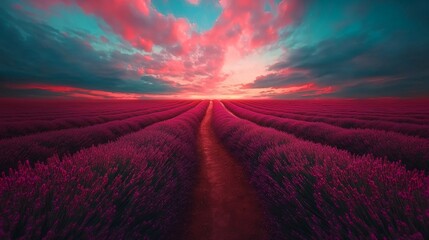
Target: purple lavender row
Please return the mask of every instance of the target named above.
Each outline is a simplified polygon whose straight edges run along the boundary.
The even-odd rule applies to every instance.
[[[146,109],[141,109],[137,111],[128,112],[124,113],[108,114],[102,114],[98,116],[87,117],[79,116],[78,117],[60,118],[52,120],[32,120],[16,122],[0,123],[0,139],[10,138],[20,136],[37,133],[56,130],[65,129],[84,127],[108,122],[116,120],[122,120],[133,117],[140,116],[146,114],[164,111],[177,107],[185,105],[184,103],[180,105],[166,106],[153,106]]]
[[[135,117],[124,120],[113,121],[106,123],[81,128],[60,130],[19,137],[10,139],[6,139],[0,140],[0,172],[6,171],[10,168],[16,168],[19,162],[28,160],[32,164],[38,161],[44,161],[55,154],[61,156],[65,154],[72,154],[82,149],[115,140],[119,137],[124,135],[141,129],[154,123],[172,118],[196,106],[198,102],[192,102],[186,105],[165,111]]]
[[[250,105],[268,110],[272,110],[282,112],[292,113],[300,115],[308,116],[329,117],[335,118],[348,116],[346,117],[362,120],[380,120],[392,122],[403,123],[410,123],[422,125],[429,125],[429,122],[426,115],[419,115],[419,116],[407,114],[398,114],[389,116],[380,114],[372,113],[363,113],[358,110],[353,112],[340,112],[334,108],[328,109],[330,110],[321,111],[315,107],[309,109],[303,110],[302,108],[298,110],[293,110],[286,107],[273,104],[271,104],[271,101],[263,101],[267,104],[256,103],[249,101],[239,101]],[[310,102],[307,104],[317,104],[317,102]]]
[[[361,114],[371,116],[400,116],[429,117],[429,110],[427,106],[429,102],[428,100],[418,100],[414,101],[402,100],[389,101],[377,100],[366,101],[362,99],[358,101],[354,100],[325,100],[327,101],[319,100],[302,100],[300,105],[296,103],[300,100],[288,101],[269,100],[259,101],[261,100],[253,101],[245,100],[242,102],[247,102],[252,104],[271,107],[271,106],[278,107],[282,107],[290,111],[308,112],[333,113],[331,112],[342,114]]]
[[[266,209],[273,239],[429,239],[429,229],[429,179],[422,171],[408,170],[398,163],[393,163],[367,156],[354,156],[345,151],[299,139],[289,134],[269,128],[261,127],[251,122],[233,116],[217,101],[214,105],[213,126],[217,135],[229,150],[244,166]]]
[[[249,120],[263,126],[271,127],[294,135],[299,138],[336,147],[358,155],[371,154],[376,157],[386,158],[391,161],[401,161],[409,169],[429,170],[429,141],[425,139],[409,136],[393,132],[388,132],[380,130],[362,129],[346,129],[319,122],[308,122],[283,118],[257,113],[237,106],[229,102],[224,102],[225,106],[233,113],[239,117]]]
[[[172,119],[152,125],[142,130],[123,137],[117,141],[83,150],[72,156],[67,156],[61,160],[57,157],[50,158],[47,163],[37,163],[33,169],[29,164],[21,165],[19,169],[0,179],[0,239],[172,239],[171,234],[183,219],[183,214],[189,203],[192,191],[193,181],[197,163],[196,138],[198,127],[208,105],[208,102],[201,102],[198,106]]]
[[[130,103],[126,101],[122,102],[121,101],[106,103],[110,109],[104,109],[107,107],[99,105],[102,103],[86,102],[82,101],[74,104],[78,105],[71,109],[64,107],[65,103],[61,101],[57,103],[51,103],[35,102],[27,103],[28,106],[25,108],[21,106],[16,106],[16,109],[12,112],[8,114],[4,113],[0,117],[0,122],[5,123],[27,121],[50,120],[54,120],[60,118],[87,117],[91,117],[103,115],[114,114],[137,112],[144,108],[160,106],[169,106],[180,105],[186,103],[177,101],[173,103],[167,102],[165,103],[161,101],[148,101],[144,101],[144,104]],[[41,105],[43,106],[44,103],[46,108],[62,109],[55,112],[49,112],[45,113],[41,112],[32,113],[28,107],[32,107],[34,111],[40,110]],[[112,106],[113,104],[119,106]]]
[[[242,104],[238,102],[231,102],[238,106],[249,110],[255,112],[263,114],[271,115],[279,117],[310,122],[322,122],[337,126],[344,128],[351,129],[355,128],[360,129],[374,129],[397,132],[407,135],[425,138],[429,138],[429,126],[425,126],[416,124],[404,123],[397,123],[380,120],[362,120],[350,118],[342,117],[338,117],[334,118],[326,117],[306,116],[297,114],[288,113],[284,113],[277,110],[267,110],[256,107],[250,105]]]

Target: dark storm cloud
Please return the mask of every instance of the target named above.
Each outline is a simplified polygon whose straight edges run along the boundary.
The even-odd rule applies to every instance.
[[[429,5],[423,1],[412,1],[412,3],[400,3],[393,1],[384,5],[376,5],[366,1],[359,6],[367,8],[358,10],[365,16],[355,16],[354,21],[362,21],[359,31],[348,32],[340,29],[336,34],[312,45],[306,45],[289,49],[283,58],[268,68],[274,73],[259,77],[252,83],[245,86],[247,88],[273,88],[286,87],[312,83],[320,87],[332,86],[337,87],[337,92],[325,94],[334,97],[365,97],[388,96],[429,96],[429,13]],[[383,13],[381,6],[385,6]]]
[[[259,77],[252,83],[245,85],[244,84],[244,88],[267,88],[271,87],[276,88],[286,87],[303,84],[311,82],[311,78],[302,73],[295,73],[287,74],[279,72],[279,73],[275,72],[277,73],[274,73]]]
[[[0,7],[0,84],[3,89],[0,94],[4,94],[8,85],[15,84],[41,83],[46,84],[71,86],[81,88],[114,92],[141,93],[166,93],[179,91],[170,82],[150,76],[141,77],[135,72],[124,69],[124,65],[134,56],[116,52],[106,52],[94,50],[85,38],[76,34],[72,36],[59,31],[42,23],[34,23],[27,21],[25,17],[9,13]]]

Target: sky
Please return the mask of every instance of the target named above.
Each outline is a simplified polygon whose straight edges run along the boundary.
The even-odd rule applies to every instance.
[[[242,98],[265,98],[284,99],[429,97],[429,3],[424,0],[243,0],[3,0],[0,3],[0,97],[9,98],[135,99],[182,98],[198,99],[217,98],[227,99]]]

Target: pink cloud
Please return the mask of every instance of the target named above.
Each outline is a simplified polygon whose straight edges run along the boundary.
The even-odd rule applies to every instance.
[[[182,18],[176,18],[170,15],[166,16],[161,14],[151,7],[151,0],[132,0],[128,1],[118,0],[101,0],[97,1],[79,0],[32,0],[33,4],[38,7],[44,9],[49,9],[51,6],[62,3],[66,5],[77,4],[85,13],[95,15],[103,19],[111,28],[115,33],[120,35],[124,39],[129,42],[135,47],[143,49],[149,52],[152,50],[153,45],[157,45],[165,47],[179,43],[186,39],[188,34],[191,30],[191,26],[187,20]]]
[[[321,86],[313,82],[309,82],[311,83],[299,84],[293,85],[281,88],[274,88],[266,89],[259,91],[258,96],[271,98],[272,97],[287,97],[288,95],[292,96],[309,97],[316,99],[322,98],[326,98],[326,95],[333,93],[342,89],[338,86]]]
[[[125,93],[104,91],[98,90],[93,90],[87,89],[68,86],[54,85],[44,84],[35,84],[11,84],[6,86],[13,89],[31,89],[42,90],[56,93],[60,93],[64,96],[79,98],[94,99],[139,99],[145,96],[144,94]]]
[[[226,79],[228,75],[222,72],[226,61],[225,57],[229,48],[234,48],[243,56],[262,48],[276,43],[279,39],[281,29],[292,23],[296,15],[302,10],[302,4],[297,0],[282,0],[279,4],[271,0],[220,0],[219,2],[223,10],[211,29],[201,33],[195,32],[191,24],[185,18],[177,18],[171,15],[163,15],[153,7],[150,0],[101,0],[97,1],[79,0],[31,0],[35,5],[43,9],[48,9],[55,4],[78,5],[85,13],[95,15],[105,21],[113,31],[136,48],[151,52],[155,46],[160,46],[162,50],[158,53],[152,53],[151,59],[143,59],[136,53],[135,61],[123,65],[140,75],[147,74],[158,76],[174,78],[182,78],[181,83],[189,82],[193,86],[204,86],[207,91]],[[192,4],[198,4],[199,0],[187,0]],[[266,11],[266,4],[270,5],[272,10]]]
[[[194,5],[198,5],[200,2],[200,0],[187,0],[187,2]]]
[[[292,23],[292,17],[287,17],[290,15],[295,15],[299,5],[297,1],[282,1],[276,5],[273,1],[259,0],[221,0],[220,4],[223,10],[212,29],[200,34],[194,33],[187,39],[180,44],[168,50],[174,55],[179,56],[185,65],[183,74],[190,79],[203,75],[204,82],[213,82],[217,83],[225,80],[225,73],[221,73],[225,63],[225,56],[229,48],[234,48],[242,55],[246,55],[260,48],[276,43],[279,38],[279,34],[282,28]],[[270,11],[265,10],[265,4],[271,4],[274,10]]]

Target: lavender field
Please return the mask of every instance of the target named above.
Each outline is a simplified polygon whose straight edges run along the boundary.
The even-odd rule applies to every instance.
[[[317,0],[0,0],[0,240],[333,240],[429,240],[429,1]]]
[[[109,102],[89,101],[35,101],[31,103],[9,100],[1,103],[0,120],[0,239],[425,239],[429,238],[429,137],[429,113],[428,102],[424,100],[315,100],[291,101],[269,100],[234,100],[192,101],[188,100],[114,101]]]

